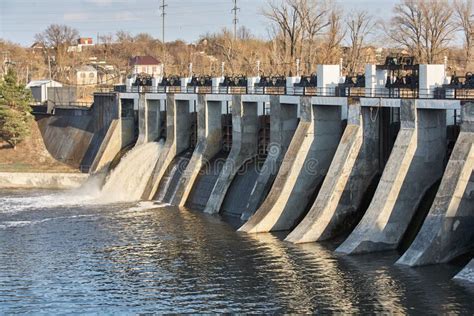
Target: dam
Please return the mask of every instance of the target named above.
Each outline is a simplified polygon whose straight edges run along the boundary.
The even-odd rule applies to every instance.
[[[395,250],[403,253],[396,265],[417,266],[448,262],[460,256],[472,256],[474,248],[474,79],[466,77],[463,86],[450,84],[453,79],[446,74],[444,65],[404,65],[400,64],[366,65],[364,74],[357,77],[341,76],[340,65],[318,65],[315,75],[295,77],[238,77],[153,79],[146,84],[131,80],[107,94],[114,97],[118,123],[123,120],[120,115],[131,117],[136,127],[119,130],[123,124],[110,124],[93,164],[92,173],[108,165],[124,146],[113,139],[119,135],[127,139],[133,138],[130,133],[135,130],[136,145],[161,142],[149,176],[139,198],[231,217],[239,222],[238,232],[252,234],[287,231],[286,241],[292,243],[309,243],[343,238],[335,253],[348,255]],[[401,67],[408,72],[403,79],[395,75]],[[472,273],[460,273],[460,277],[468,275],[472,281]]]
[[[452,311],[469,314],[474,308],[472,300],[474,235],[474,77],[454,78],[448,75],[444,65],[413,65],[400,63],[365,66],[365,73],[354,77],[341,75],[340,65],[318,65],[316,74],[293,77],[165,77],[146,80],[135,77],[109,91],[95,93],[93,106],[86,109],[55,109],[53,113],[34,113],[46,147],[56,159],[81,169],[88,178],[83,186],[71,191],[0,191],[0,203],[6,207],[0,214],[0,238],[5,241],[0,258],[0,278],[15,294],[0,304],[0,311],[41,312],[90,311],[86,306],[114,305],[107,310],[120,312],[124,308],[139,313],[174,311],[178,313],[262,311],[305,313],[319,312],[362,313],[426,311],[434,314]],[[57,291],[57,280],[67,283],[65,292]],[[17,301],[31,303],[29,310],[17,305]],[[53,302],[35,307],[35,302]],[[35,275],[48,276],[46,282]]]

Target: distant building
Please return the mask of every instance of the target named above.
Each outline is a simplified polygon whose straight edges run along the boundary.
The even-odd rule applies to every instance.
[[[121,83],[120,78],[120,77],[117,73],[113,65],[99,65],[97,66],[98,78],[98,84],[103,85],[111,85],[119,83]]]
[[[48,88],[51,87],[62,87],[62,84],[58,82],[53,80],[46,79],[44,80],[38,80],[30,81],[27,85],[26,87],[30,89],[32,93],[34,100],[39,103],[43,103],[47,101],[48,99]]]
[[[76,83],[79,85],[96,85],[97,83],[97,69],[92,66],[88,65],[84,65],[76,69]]]
[[[38,42],[34,42],[30,47],[30,48],[33,52],[34,53],[43,52],[45,49],[44,45],[40,42],[36,41]]]
[[[134,56],[130,61],[130,66],[133,67],[132,74],[136,74],[145,73],[155,77],[162,76],[162,63],[154,57],[150,56]]]
[[[78,41],[78,45],[86,46],[90,46],[93,45],[93,39],[89,37],[88,38],[82,37],[84,38],[79,38]]]
[[[70,52],[82,52],[83,47],[91,46],[95,45],[93,43],[93,39],[89,37],[82,37],[78,39],[77,38],[77,43],[74,45],[68,47],[67,51]]]

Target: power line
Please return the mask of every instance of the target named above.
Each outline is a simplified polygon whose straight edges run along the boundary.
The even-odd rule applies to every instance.
[[[241,8],[237,7],[237,0],[234,0],[234,6],[232,10],[230,11],[234,13],[233,23],[234,25],[234,40],[236,40],[237,36],[237,24],[238,22],[237,13],[240,9]]]

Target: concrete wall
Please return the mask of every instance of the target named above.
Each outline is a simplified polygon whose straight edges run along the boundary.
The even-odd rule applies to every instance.
[[[48,87],[47,89],[47,93],[48,101],[51,101],[53,104],[58,106],[63,105],[67,105],[71,102],[76,102],[77,100],[77,91],[76,87]]]
[[[139,134],[137,142],[137,145],[143,144],[148,142],[155,141],[159,138],[159,133],[161,128],[160,113],[160,100],[148,100],[145,98],[145,94],[139,94],[138,103],[138,120]]]
[[[94,173],[99,172],[103,170],[107,170],[108,166],[122,149],[131,144],[134,140],[134,123],[132,119],[124,119],[119,119],[113,120],[103,140],[100,145],[89,172]]]
[[[189,148],[190,144],[190,135],[191,131],[190,127],[191,123],[191,116],[189,112],[189,100],[176,100],[174,94],[167,94],[167,109],[166,113],[167,117],[167,138],[153,171],[142,198],[150,201],[155,195],[162,177],[170,164],[176,156],[178,154]]]
[[[446,115],[445,110],[416,110],[416,102],[412,100],[402,100],[401,109],[401,127],[393,148],[372,201],[365,215],[349,237],[335,251],[342,253],[351,254],[394,249],[398,247],[414,215],[421,200],[426,192],[442,175],[446,150]]]
[[[435,65],[435,64],[430,65],[426,64],[420,64],[419,67],[419,94],[420,98],[428,98],[433,97],[435,88],[439,87],[443,84],[446,77],[445,68],[445,64],[439,64]]]
[[[160,109],[160,100],[147,100],[147,142],[155,141],[158,140],[161,128]]]
[[[359,210],[369,186],[377,175],[379,151],[379,115],[373,115],[370,108],[361,108],[358,103],[349,105],[348,124],[339,144],[335,155],[317,198],[311,209],[300,224],[287,236],[286,240],[297,243],[317,241],[333,238],[340,234],[351,230],[360,218]]]
[[[68,173],[8,173],[0,172],[0,189],[14,188],[29,189],[69,189],[76,188],[82,185],[88,178],[88,174]]]
[[[212,214],[219,213],[222,204],[228,189],[237,172],[244,162],[256,156],[257,152],[258,128],[257,102],[242,102],[242,95],[233,95],[232,104],[232,125],[233,129],[232,136],[232,148],[215,185],[209,199],[204,212]]]
[[[474,247],[474,140],[474,102],[463,105],[461,131],[448,163],[434,201],[420,231],[407,251],[396,263],[413,266],[447,262],[460,255],[471,251]]]
[[[78,110],[62,110],[61,115],[57,115],[38,118],[38,122],[46,147],[53,157],[74,167],[85,167],[86,170],[92,165],[112,122],[119,118],[120,112],[118,98],[117,94],[112,93],[94,94],[94,105],[87,111],[80,110],[80,115],[77,115]]]
[[[198,142],[191,158],[180,180],[176,193],[172,202],[175,205],[184,206],[186,202],[203,165],[207,163],[221,150],[222,138],[221,113],[221,102],[217,101],[207,101],[204,94],[198,95],[197,108]]]
[[[337,106],[325,105],[326,106],[312,105],[310,97],[302,97],[300,105],[300,122],[291,142],[275,181],[268,196],[254,215],[238,230],[246,232],[263,232],[283,230],[287,230],[295,226],[298,220],[304,213],[313,193],[323,180],[325,176],[335,152],[341,136],[341,108]]]
[[[38,119],[38,125],[42,134],[46,147],[50,154],[56,159],[76,168],[80,166],[91,144],[94,134],[93,124],[91,116],[83,116],[79,117],[71,116],[51,116]]]
[[[244,212],[241,217],[242,220],[248,220],[255,212],[268,194],[290,144],[292,138],[298,125],[297,116],[297,104],[285,104],[280,102],[280,96],[270,96],[270,141],[268,155],[250,195]]]

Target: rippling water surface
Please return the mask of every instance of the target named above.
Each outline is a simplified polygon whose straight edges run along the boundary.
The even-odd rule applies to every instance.
[[[393,265],[398,256],[394,253],[360,256],[336,256],[331,251],[336,245],[324,244],[291,245],[270,234],[250,235],[237,233],[232,226],[219,218],[192,211],[146,202],[130,204],[95,205],[88,202],[81,206],[81,199],[54,192],[9,191],[0,193],[0,313],[34,313],[103,312],[107,313],[124,312],[265,312],[269,313],[348,312],[354,313],[391,312],[432,314],[453,312],[472,315],[474,308],[474,288],[451,281],[451,277],[462,268],[456,265],[442,265],[413,269]]]

